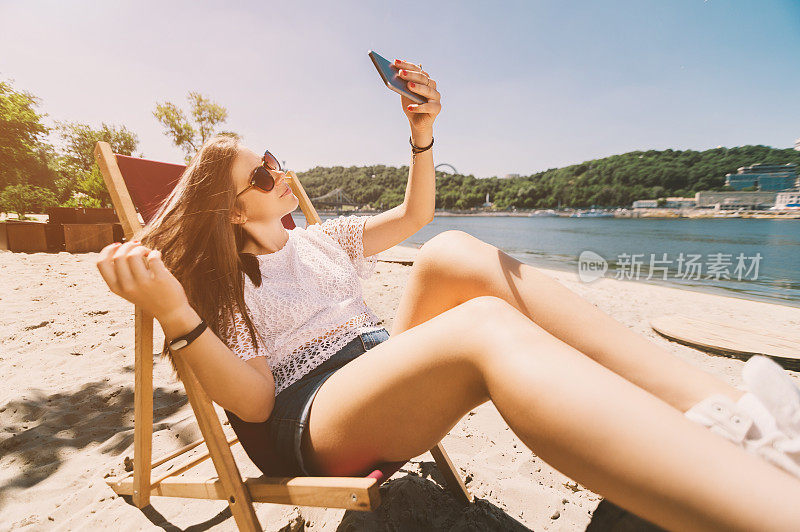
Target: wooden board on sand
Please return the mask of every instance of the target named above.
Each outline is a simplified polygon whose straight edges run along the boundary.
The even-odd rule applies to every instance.
[[[650,321],[650,325],[656,332],[669,339],[695,348],[714,353],[746,359],[755,354],[759,354],[769,356],[785,368],[800,371],[800,331],[777,331],[754,328],[681,315],[660,316]]]

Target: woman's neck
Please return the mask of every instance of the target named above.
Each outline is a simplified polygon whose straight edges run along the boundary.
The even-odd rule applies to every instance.
[[[266,224],[255,222],[246,222],[243,226],[245,238],[245,242],[242,248],[242,253],[250,253],[256,255],[261,255],[273,253],[278,251],[284,247],[288,241],[289,233],[279,219],[276,224]]]

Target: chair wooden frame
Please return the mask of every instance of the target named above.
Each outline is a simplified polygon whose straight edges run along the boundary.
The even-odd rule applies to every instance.
[[[147,506],[153,496],[227,500],[239,530],[261,530],[252,502],[257,502],[338,508],[371,512],[380,505],[379,486],[404,463],[399,462],[384,470],[377,469],[366,477],[266,477],[242,478],[230,447],[238,442],[237,438],[227,438],[210,399],[200,385],[188,364],[177,353],[174,357],[176,368],[199,426],[203,438],[152,462],[153,399],[153,317],[137,306],[135,312],[134,460],[132,472],[120,478],[109,479],[107,483],[117,494],[132,496],[133,503],[140,508]],[[95,148],[95,157],[121,222],[126,239],[130,239],[143,227],[109,143],[98,142]],[[469,504],[474,499],[440,443],[430,450],[449,490],[460,503]],[[297,198],[308,224],[321,223],[320,218],[295,174],[289,170],[286,180]],[[183,478],[186,473],[210,456],[218,477],[200,481]],[[182,456],[205,442],[207,450],[152,479],[154,469]]]

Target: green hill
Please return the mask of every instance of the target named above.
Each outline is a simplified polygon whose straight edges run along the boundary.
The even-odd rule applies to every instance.
[[[652,199],[669,196],[692,196],[697,191],[723,189],[725,173],[735,173],[737,168],[757,163],[800,163],[800,151],[758,145],[732,148],[719,148],[703,151],[686,150],[636,151],[509,179],[490,178],[479,179],[474,176],[437,172],[437,208],[452,209],[467,209],[483,205],[487,192],[496,209],[551,208],[559,204],[563,207],[588,207],[592,206],[615,207],[629,206],[635,199]],[[388,209],[402,202],[408,175],[408,166],[396,167],[378,165],[359,167],[317,167],[298,174],[310,197],[320,196],[336,188],[341,188],[355,202],[375,208]]]

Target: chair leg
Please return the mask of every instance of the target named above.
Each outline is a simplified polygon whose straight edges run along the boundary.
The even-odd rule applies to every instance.
[[[245,532],[261,530],[253,505],[251,496],[243,481],[224,433],[221,424],[210,399],[199,383],[188,365],[179,354],[173,354],[174,361],[202,434],[205,440],[214,466],[238,529]]]
[[[134,486],[132,498],[135,507],[142,508],[150,504],[150,495],[153,413],[153,317],[146,314],[141,308],[135,307],[135,367],[134,412],[135,421],[134,434],[134,471],[133,478]]]
[[[449,458],[440,441],[434,448],[430,449],[438,468],[445,479],[448,489],[458,501],[464,504],[469,504],[473,502],[473,496],[466,487],[459,473]]]

